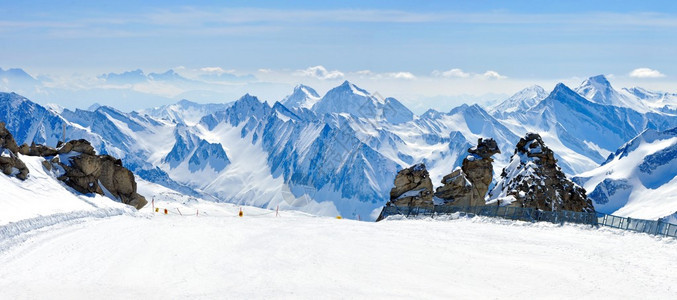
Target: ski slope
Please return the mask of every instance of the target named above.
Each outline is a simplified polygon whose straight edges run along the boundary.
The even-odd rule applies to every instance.
[[[262,209],[244,208],[244,217],[237,217],[237,206],[204,207],[199,201],[181,203],[184,214],[190,209],[200,209],[208,215],[189,216],[155,214],[147,207],[138,214],[62,223],[30,234],[26,238],[0,240],[9,246],[0,251],[0,298],[98,299],[257,298],[404,298],[427,299],[490,298],[534,299],[547,298],[675,298],[677,294],[675,267],[677,263],[677,242],[672,239],[606,229],[593,229],[585,226],[518,223],[477,218],[452,220],[388,220],[377,223],[311,216],[296,212],[281,212],[281,217]],[[173,205],[169,202],[155,201],[161,205]]]

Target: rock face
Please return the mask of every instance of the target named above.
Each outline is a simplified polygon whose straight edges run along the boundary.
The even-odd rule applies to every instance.
[[[138,209],[142,208],[148,202],[145,198],[136,192],[137,188],[134,176],[132,172],[122,166],[121,160],[108,155],[96,155],[94,149],[88,141],[82,139],[67,142],[60,148],[56,150],[59,156],[54,157],[62,159],[56,160],[52,159],[50,162],[53,167],[60,167],[59,170],[64,170],[59,175],[58,179],[63,181],[69,186],[82,193],[95,193],[113,197],[119,200],[123,203],[136,207]]]
[[[45,157],[42,164],[46,169],[57,174],[59,180],[81,193],[95,193],[115,198],[124,203],[140,209],[147,203],[146,199],[136,192],[137,188],[133,173],[122,166],[122,161],[108,155],[96,155],[94,149],[88,141],[83,139],[70,141],[55,148],[32,144],[30,147],[26,145],[18,146],[10,132],[6,129],[4,123],[0,121],[0,170],[7,175],[13,175],[20,179],[24,180],[28,177],[29,170],[19,158],[17,153],[24,155]]]
[[[468,149],[469,155],[463,160],[461,168],[456,169],[442,179],[443,186],[436,188],[435,196],[443,200],[445,205],[464,206],[481,206],[485,205],[485,196],[493,178],[492,155],[500,153],[496,141],[490,138],[486,139],[479,138],[477,147]]]
[[[18,153],[20,153],[20,147],[17,146],[16,142],[10,132],[5,127],[5,123],[0,121],[0,170],[6,175],[15,176],[23,181],[27,178],[29,171],[23,161],[18,157]]]
[[[568,179],[557,164],[553,151],[546,146],[540,136],[535,133],[529,133],[519,141],[509,164],[503,169],[500,180],[490,193],[491,202],[500,205],[506,205],[524,207],[531,207],[546,211],[555,211],[564,210],[582,212],[594,212],[593,204],[587,197],[584,189]]]
[[[433,187],[427,170],[424,164],[418,164],[409,168],[399,171],[394,181],[395,187],[392,188],[390,192],[390,202],[387,204],[393,204],[399,206],[414,206],[433,207],[432,195]]]

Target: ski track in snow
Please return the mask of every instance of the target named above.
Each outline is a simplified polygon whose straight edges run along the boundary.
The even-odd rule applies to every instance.
[[[115,299],[204,298],[396,298],[438,299],[473,298],[630,298],[646,297],[672,299],[677,296],[674,268],[677,263],[677,242],[673,239],[608,229],[595,229],[579,225],[535,224],[483,218],[451,220],[390,220],[374,223],[308,216],[293,212],[283,212],[280,218],[245,211],[245,216],[194,217],[141,213],[137,217],[126,215],[63,223],[29,235],[13,247],[0,250],[0,293],[4,299],[28,298],[72,299],[77,298]]]

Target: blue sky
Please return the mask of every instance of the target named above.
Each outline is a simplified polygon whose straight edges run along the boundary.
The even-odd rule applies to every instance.
[[[674,1],[351,1],[324,3],[328,1],[192,1],[190,5],[174,1],[145,1],[141,4],[130,1],[1,1],[0,10],[0,68],[21,67],[33,74],[61,75],[118,72],[140,68],[148,72],[184,68],[191,70],[218,68],[243,75],[252,74],[267,82],[285,83],[316,83],[322,91],[348,78],[380,90],[388,90],[411,101],[463,95],[509,94],[530,83],[553,85],[558,81],[575,82],[592,75],[608,74],[620,85],[641,85],[674,91],[677,71],[677,6]],[[436,84],[445,84],[436,77],[459,81],[449,83],[450,88],[418,93],[400,91],[429,89]],[[303,71],[318,65],[330,73],[315,70]],[[298,74],[310,74],[307,82]],[[343,76],[331,76],[332,71],[339,72]],[[631,73],[640,67],[646,72]]]

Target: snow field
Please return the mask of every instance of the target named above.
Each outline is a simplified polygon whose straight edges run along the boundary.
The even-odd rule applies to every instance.
[[[273,214],[254,216],[234,217],[238,208],[223,206],[223,216],[184,217],[141,212],[147,217],[120,216],[59,225],[35,235],[0,253],[0,289],[3,298],[98,299],[142,298],[147,299],[172,298],[408,298],[426,299],[473,298],[630,298],[648,297],[668,299],[677,296],[674,268],[677,263],[676,240],[627,232],[574,225],[536,224],[481,218],[450,220],[389,220],[373,223],[308,216],[295,212],[282,212],[279,218]]]

